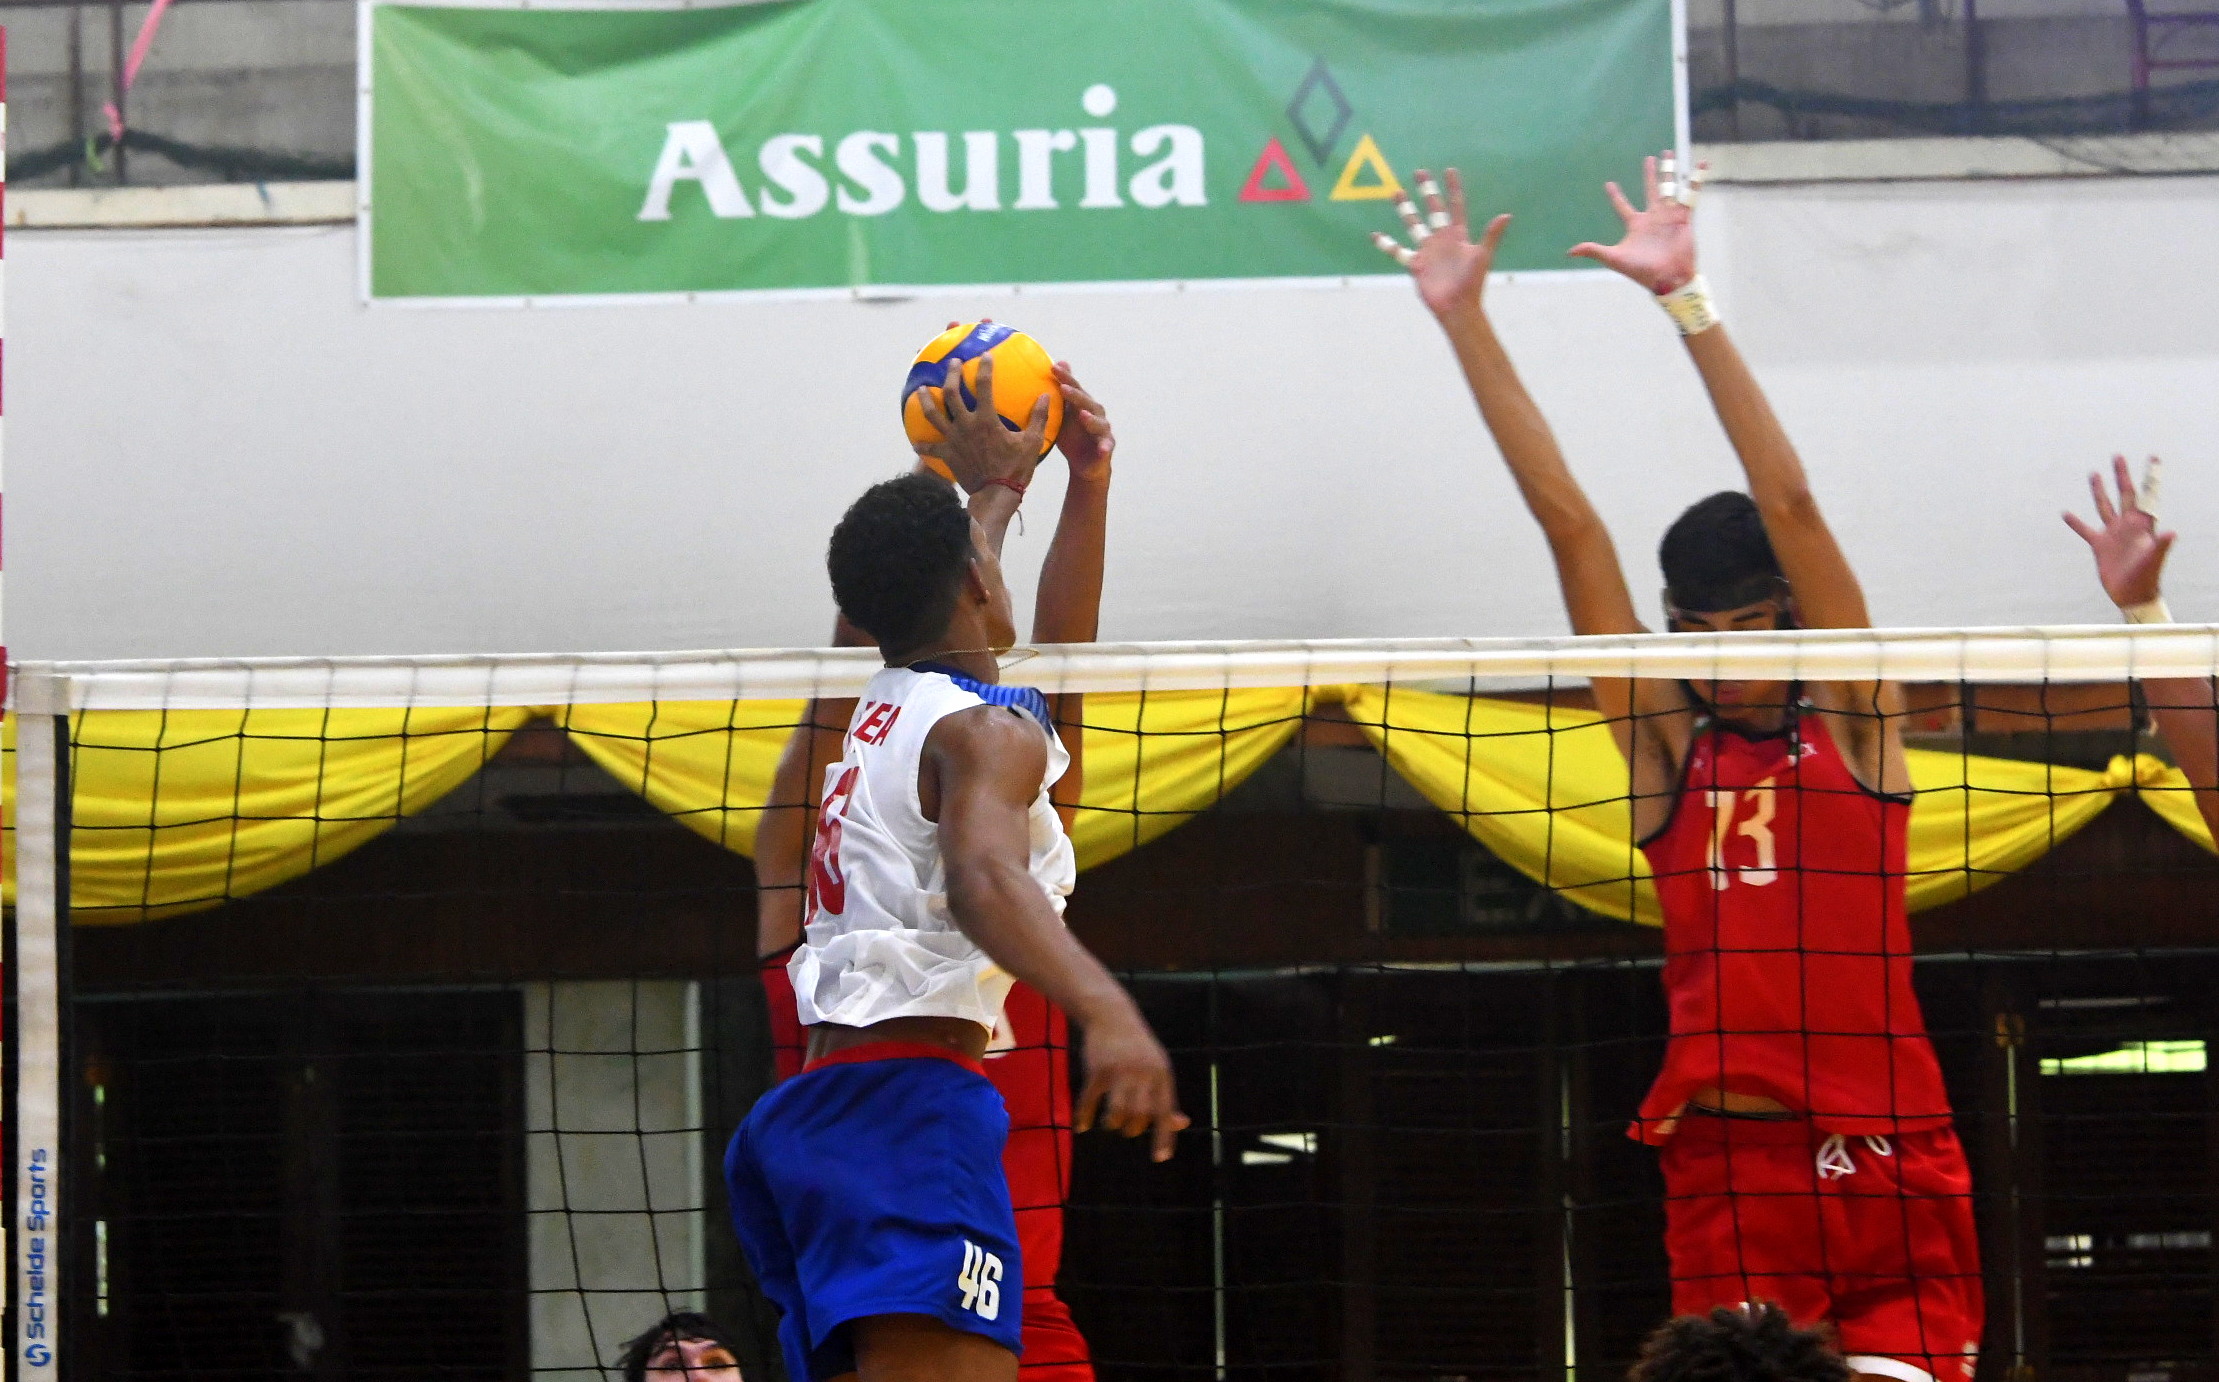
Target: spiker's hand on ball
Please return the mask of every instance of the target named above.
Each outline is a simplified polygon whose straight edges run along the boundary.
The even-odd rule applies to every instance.
[[[1057,362],[1053,371],[1064,401],[1064,421],[1055,444],[1065,457],[1072,479],[1096,483],[1105,482],[1109,477],[1115,438],[1102,405],[1077,382],[1068,362]]]
[[[1606,182],[1605,191],[1626,228],[1626,235],[1614,246],[1586,242],[1573,247],[1568,254],[1598,261],[1661,296],[1688,284],[1697,274],[1696,250],[1692,227],[1693,207],[1709,165],[1699,162],[1682,186],[1676,175],[1676,156],[1670,150],[1644,160],[1645,209],[1635,210],[1615,182]]]
[[[942,461],[966,494],[974,494],[989,485],[1000,484],[1022,493],[1047,447],[1045,437],[1051,397],[1045,393],[1035,400],[1027,425],[1022,431],[1010,431],[994,405],[994,360],[989,356],[978,363],[972,403],[966,403],[961,382],[962,362],[950,361],[940,390],[919,390],[917,395],[926,420],[940,435],[941,440],[912,443],[918,454]]]
[[[1459,172],[1452,167],[1445,172],[1448,194],[1446,203],[1427,169],[1418,169],[1414,178],[1427,207],[1423,220],[1407,194],[1398,195],[1397,210],[1407,229],[1411,245],[1405,246],[1386,234],[1374,232],[1373,243],[1408,269],[1426,306],[1439,318],[1478,308],[1495,253],[1512,218],[1506,213],[1492,219],[1478,244],[1470,241],[1468,215]]]

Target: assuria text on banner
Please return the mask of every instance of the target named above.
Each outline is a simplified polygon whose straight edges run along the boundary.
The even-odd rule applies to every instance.
[[[1633,176],[1640,154],[1674,143],[1673,4],[1663,0],[788,0],[702,10],[371,6],[367,283],[374,298],[466,299],[987,285],[1351,277],[1396,272],[1364,238],[1394,222],[1388,204],[1412,166],[1461,166],[1476,208],[1519,215],[1502,269],[1565,268],[1564,247],[1617,230],[1599,184]]]

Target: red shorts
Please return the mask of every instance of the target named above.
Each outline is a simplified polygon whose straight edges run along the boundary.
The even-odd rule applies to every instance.
[[[1694,1314],[1751,1301],[1774,1301],[1800,1323],[1829,1322],[1853,1370],[1918,1382],[1970,1382],[1981,1337],[1984,1305],[1969,1172],[1956,1135],[1946,1128],[1880,1137],[1829,1134],[1806,1123],[1686,1116],[1659,1153],[1667,1191],[1667,1235],[1675,1314]]]
[[[1002,1024],[988,1050],[986,1073],[1003,1094],[1012,1125],[1003,1161],[1010,1187],[1025,1278],[1020,1382],[1095,1382],[1089,1349],[1055,1287],[1063,1250],[1064,1206],[1069,1190],[1072,1143],[1068,1024],[1062,1014],[1028,986],[1017,984],[1009,995]]]

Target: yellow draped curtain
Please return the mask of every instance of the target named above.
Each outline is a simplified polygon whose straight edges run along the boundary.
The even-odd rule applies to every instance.
[[[460,786],[533,718],[550,718],[594,761],[657,808],[721,847],[748,854],[779,753],[804,710],[800,702],[740,701],[495,709],[92,712],[74,720],[72,902],[79,922],[129,922],[196,910],[274,886],[340,857]],[[1088,695],[1086,775],[1074,835],[1082,868],[1092,868],[1148,842],[1209,807],[1285,745],[1315,708],[1338,704],[1400,775],[1500,858],[1605,915],[1656,924],[1645,864],[1631,840],[1626,768],[1593,712],[1375,686],[1331,687]],[[2205,849],[2213,846],[2180,773],[2147,756],[2116,759],[2105,771],[1915,750],[1910,895],[1915,910],[1940,905],[2031,863],[2129,790]],[[5,822],[14,825],[11,771]]]
[[[1529,875],[1610,916],[1656,925],[1660,920],[1645,861],[1632,843],[1628,772],[1599,714],[1503,700],[1363,686],[1340,689],[1347,712],[1396,771],[1497,855]],[[1917,793],[1910,827],[1908,901],[1914,911],[1950,902],[2028,865],[2087,824],[2124,792],[2134,789],[2172,827],[2209,850],[2214,846],[2181,773],[2148,755],[2116,758],[2102,771],[1930,750],[1910,750],[1909,765]]]

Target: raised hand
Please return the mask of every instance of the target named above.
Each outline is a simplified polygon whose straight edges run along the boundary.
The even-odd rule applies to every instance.
[[[2104,590],[2121,610],[2145,605],[2160,598],[2162,567],[2177,534],[2158,531],[2155,509],[2160,465],[2156,457],[2149,458],[2140,490],[2133,484],[2125,457],[2115,455],[2113,465],[2117,496],[2115,505],[2099,472],[2089,476],[2098,522],[2090,525],[2069,511],[2062,516],[2069,527],[2090,545]]]
[[[1662,296],[1693,280],[1697,270],[1692,222],[1693,206],[1708,165],[1699,162],[1682,188],[1676,177],[1675,156],[1670,150],[1644,160],[1645,207],[1637,211],[1614,182],[1606,182],[1605,191],[1625,225],[1626,233],[1616,245],[1606,246],[1588,241],[1573,247],[1568,254],[1595,260]]]
[[[1427,207],[1423,221],[1406,193],[1397,195],[1397,210],[1407,229],[1410,243],[1407,247],[1386,234],[1374,232],[1373,243],[1408,269],[1425,304],[1437,317],[1478,307],[1494,256],[1511,218],[1507,213],[1493,218],[1476,245],[1470,238],[1466,202],[1458,170],[1451,168],[1445,171],[1448,194],[1446,203],[1427,169],[1416,170],[1415,180]]]
[[[1190,1119],[1178,1109],[1175,1081],[1167,1054],[1136,1011],[1084,1027],[1084,1056],[1087,1079],[1074,1104],[1073,1127],[1083,1133],[1098,1125],[1130,1138],[1149,1136],[1151,1159],[1162,1163],[1173,1155],[1177,1134],[1190,1126]]]
[[[1077,382],[1068,362],[1058,361],[1053,368],[1065,403],[1064,419],[1055,444],[1064,456],[1074,478],[1095,481],[1107,478],[1116,441],[1102,405]]]
[[[1012,432],[995,409],[992,355],[980,360],[972,405],[963,402],[962,362],[950,361],[940,390],[923,390],[920,405],[924,417],[941,435],[941,441],[913,444],[917,453],[942,460],[966,494],[973,494],[990,484],[1005,484],[1021,493],[1029,484],[1043,447],[1049,398],[1045,393],[1035,401],[1026,429]]]

